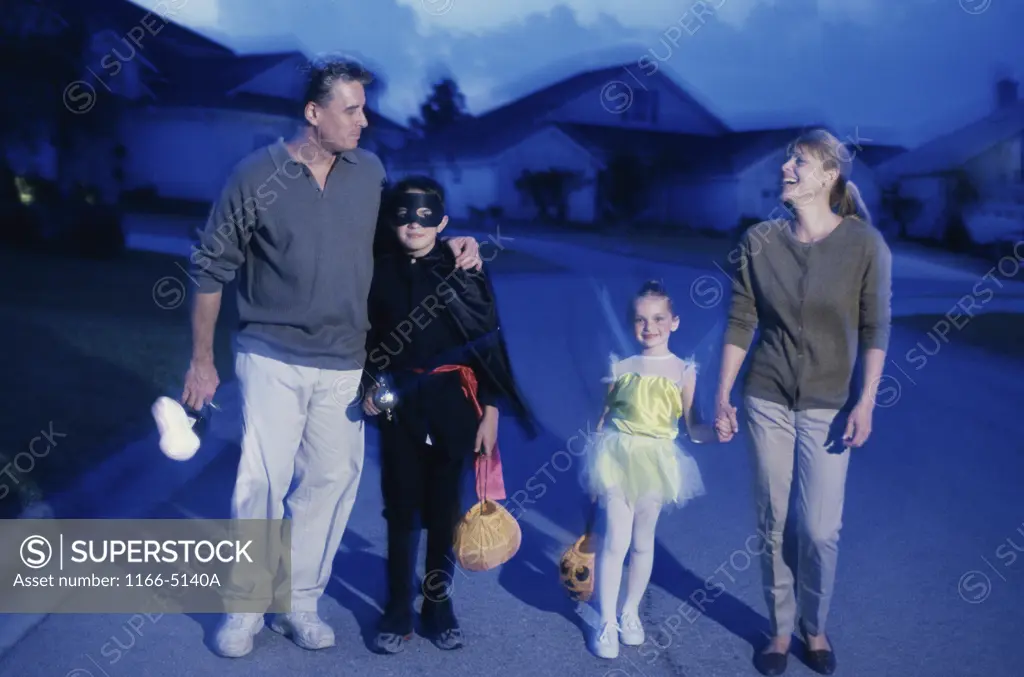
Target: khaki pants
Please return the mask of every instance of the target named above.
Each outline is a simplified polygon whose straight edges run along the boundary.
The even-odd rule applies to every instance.
[[[334,559],[354,504],[364,461],[364,426],[358,399],[361,370],[337,371],[292,365],[263,356],[241,352],[236,357],[236,374],[241,387],[243,406],[243,431],[240,460],[232,502],[233,519],[290,519],[290,548],[291,610],[313,612],[328,583]],[[269,568],[280,566],[275,562],[268,562]]]
[[[834,410],[814,410],[794,411],[783,405],[747,396],[745,402],[753,457],[755,461],[755,495],[758,529],[766,541],[762,559],[763,582],[773,636],[788,636],[796,630],[797,611],[807,632],[815,636],[824,632],[834,585],[846,480],[850,452],[841,443],[847,417]],[[797,481],[797,540],[795,573],[783,553],[783,534],[787,519],[794,476]]]

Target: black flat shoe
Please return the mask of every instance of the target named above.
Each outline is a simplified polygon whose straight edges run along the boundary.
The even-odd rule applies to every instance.
[[[829,639],[830,649],[824,650],[811,650],[807,632],[803,630],[803,638],[805,646],[805,652],[804,659],[808,667],[818,674],[827,675],[831,675],[835,672],[837,665],[835,654],[831,646],[831,641]]]
[[[776,677],[783,674],[787,670],[788,657],[786,653],[758,651],[755,655],[753,663],[755,668],[759,673],[768,677]]]

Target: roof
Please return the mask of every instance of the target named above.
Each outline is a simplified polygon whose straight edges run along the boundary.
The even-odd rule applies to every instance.
[[[751,130],[734,132],[721,139],[720,152],[727,155],[731,158],[733,172],[742,171],[769,155],[787,147],[801,134],[807,131],[810,127]]]
[[[767,155],[787,146],[799,136],[811,129],[829,129],[825,124],[814,124],[799,127],[759,130],[751,130],[735,132],[724,137],[725,149],[732,157],[735,170],[741,171],[762,159]],[[879,144],[855,143],[854,139],[846,139],[845,143],[850,154],[871,168],[906,151],[906,149],[898,146]]]
[[[592,124],[557,122],[517,125],[516,133],[494,134],[489,137],[462,137],[461,144],[453,148],[443,147],[437,142],[420,144],[420,148],[404,158],[413,162],[426,160],[422,148],[428,149],[434,156],[463,159],[492,157],[514,144],[546,128],[558,129],[606,166],[616,155],[632,155],[652,163],[668,176],[697,175],[704,177],[731,176],[747,168],[771,154],[785,148],[802,133],[819,125],[800,127],[732,132],[715,136],[710,136]],[[897,147],[878,145],[862,145],[860,150],[850,148],[865,164],[872,166],[876,157],[890,157],[905,150]]]
[[[712,150],[721,144],[721,137],[716,137],[660,131],[571,123],[554,123],[555,126],[606,164],[617,155],[631,155],[643,158],[668,171],[679,172],[702,171],[716,173],[727,173],[729,169],[728,157]]]
[[[187,97],[220,96],[228,89],[227,83],[240,84],[284,59],[294,56],[297,52],[266,55],[240,56],[227,47],[175,22],[173,8],[167,7],[164,20],[158,14],[127,0],[91,0],[87,3],[77,0],[46,0],[46,4],[69,25],[80,26],[93,33],[102,32],[116,37],[117,58],[125,60],[124,54],[131,54],[147,67],[140,70],[143,83],[158,99]],[[157,35],[145,34],[140,38],[138,47],[120,45],[120,37],[146,24],[159,28]],[[87,66],[97,73],[108,71],[102,62],[110,57],[111,51],[105,50],[93,54]],[[195,89],[193,94],[185,94],[185,89]]]
[[[228,95],[230,91],[286,60],[302,55],[297,52],[285,52],[273,54],[239,55],[230,52],[226,55],[213,57],[178,57],[169,68],[162,72],[159,81],[150,85],[159,104],[216,107],[245,108],[278,114],[297,115],[299,106],[294,102],[284,98],[245,92]]]
[[[128,0],[45,0],[45,5],[58,14],[70,25],[87,21],[91,26],[109,29],[120,35],[126,35],[133,28],[137,29],[144,20],[152,25],[156,23],[157,12],[142,7]],[[160,28],[157,36],[147,35],[140,39],[141,48],[150,60],[159,65],[163,61],[162,56],[179,56],[183,53],[202,54],[232,54],[231,49],[173,21],[175,11],[169,7],[166,12],[167,21],[159,21]]]
[[[570,100],[601,87],[612,79],[621,78],[622,65],[583,72],[550,85],[479,116],[469,117],[452,128],[427,139],[411,144],[407,149],[409,159],[422,160],[434,155],[470,158],[490,157],[539,129],[551,114]],[[680,96],[690,101],[696,108],[704,113],[711,124],[723,132],[728,130],[726,125],[663,73],[659,71],[650,77],[661,79],[675,89]]]
[[[719,132],[716,136],[649,130],[609,125],[572,123],[551,120],[548,116],[571,99],[601,86],[612,78],[621,77],[621,66],[585,72],[549,86],[475,118],[469,118],[431,138],[414,142],[405,147],[404,158],[411,162],[424,162],[433,157],[467,160],[490,158],[550,125],[560,130],[604,163],[619,153],[639,155],[674,173],[700,173],[706,175],[727,175],[740,171],[788,144],[811,126],[759,130],[733,131],[660,71],[651,77],[662,77],[707,115]],[[863,162],[871,166],[903,152],[904,148],[874,144],[861,146],[856,152]]]
[[[867,165],[871,167],[877,167],[886,162],[902,154],[907,152],[907,148],[900,146],[884,144],[865,144],[851,150],[856,153],[856,157],[861,160]]]
[[[958,169],[974,158],[1000,143],[1021,134],[1024,129],[1024,99],[1000,109],[980,120],[937,138],[888,161],[878,167],[878,172],[889,181],[901,177],[937,174]]]

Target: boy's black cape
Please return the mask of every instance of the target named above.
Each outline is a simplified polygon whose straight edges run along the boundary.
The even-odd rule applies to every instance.
[[[439,316],[451,323],[465,342],[471,364],[481,381],[485,380],[491,388],[502,395],[511,408],[511,412],[531,439],[538,435],[535,419],[519,389],[513,373],[504,336],[501,330],[495,295],[490,281],[485,271],[455,271],[455,256],[445,241],[438,240],[434,252],[422,259],[417,265],[426,265],[440,287],[452,290],[444,299],[447,311]],[[388,269],[391,257],[406,255],[393,249],[376,260],[375,268]],[[377,347],[379,334],[389,330],[374,326],[368,335],[367,352]],[[378,372],[367,356],[366,371],[370,378],[375,378]]]

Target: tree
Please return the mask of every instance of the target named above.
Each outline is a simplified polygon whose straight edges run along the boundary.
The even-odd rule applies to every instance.
[[[5,69],[0,74],[0,85],[5,93],[0,108],[0,142],[6,147],[17,143],[30,150],[48,141],[57,151],[57,181],[63,190],[70,190],[73,179],[68,173],[74,156],[76,140],[109,132],[116,127],[120,104],[119,97],[96,95],[103,87],[91,81],[86,68],[93,51],[89,14],[80,12],[57,13],[36,0],[12,0],[6,4],[0,26],[0,58],[24,67]]]
[[[29,205],[19,203],[5,207],[16,214],[4,224],[3,239],[23,243],[38,242],[42,226],[65,234],[97,222],[89,212],[85,196],[91,193],[86,186],[76,185],[76,178],[95,177],[95,161],[83,162],[84,152],[80,144],[83,140],[109,137],[116,128],[121,102],[117,95],[96,96],[97,85],[90,84],[87,67],[96,49],[92,39],[92,24],[97,21],[89,12],[71,5],[65,14],[59,14],[36,0],[8,0],[0,17],[0,58],[19,67],[0,70],[0,85],[5,93],[0,106],[0,154],[5,156],[15,147],[24,159],[30,160],[49,143],[56,151],[56,181],[38,176],[23,176],[16,179],[32,199]],[[0,170],[0,181],[14,180],[13,172]],[[110,222],[108,231],[121,226]],[[9,203],[10,187],[5,192]]]
[[[450,78],[445,78],[434,85],[431,93],[420,109],[420,116],[409,118],[409,126],[417,135],[423,137],[432,136],[458,122],[467,118],[471,117],[466,109],[465,99],[456,82]]]
[[[901,238],[906,238],[908,234],[908,226],[918,218],[923,208],[923,203],[918,199],[902,195],[900,184],[897,184],[884,188],[881,197],[881,207],[898,227],[897,235]]]
[[[979,203],[981,196],[978,189],[968,173],[962,169],[957,169],[949,174],[947,178],[947,221],[943,235],[943,243],[953,251],[964,252],[971,250],[976,244],[968,226],[966,220],[971,209]]]
[[[603,216],[613,220],[629,221],[637,217],[647,205],[649,180],[652,175],[651,169],[635,155],[622,153],[613,156],[599,178],[599,194],[602,200]]]
[[[568,215],[568,200],[571,193],[581,188],[585,184],[581,172],[553,168],[543,171],[524,170],[514,184],[516,189],[530,198],[537,210],[537,217],[540,221],[548,223],[566,223]]]
[[[81,69],[86,42],[84,28],[75,22],[70,22],[35,0],[12,0],[6,3],[0,25],[0,56],[6,63],[21,65],[0,71],[0,85],[5,93],[0,108],[0,133],[5,141],[28,141],[64,117],[63,89],[77,78]]]

